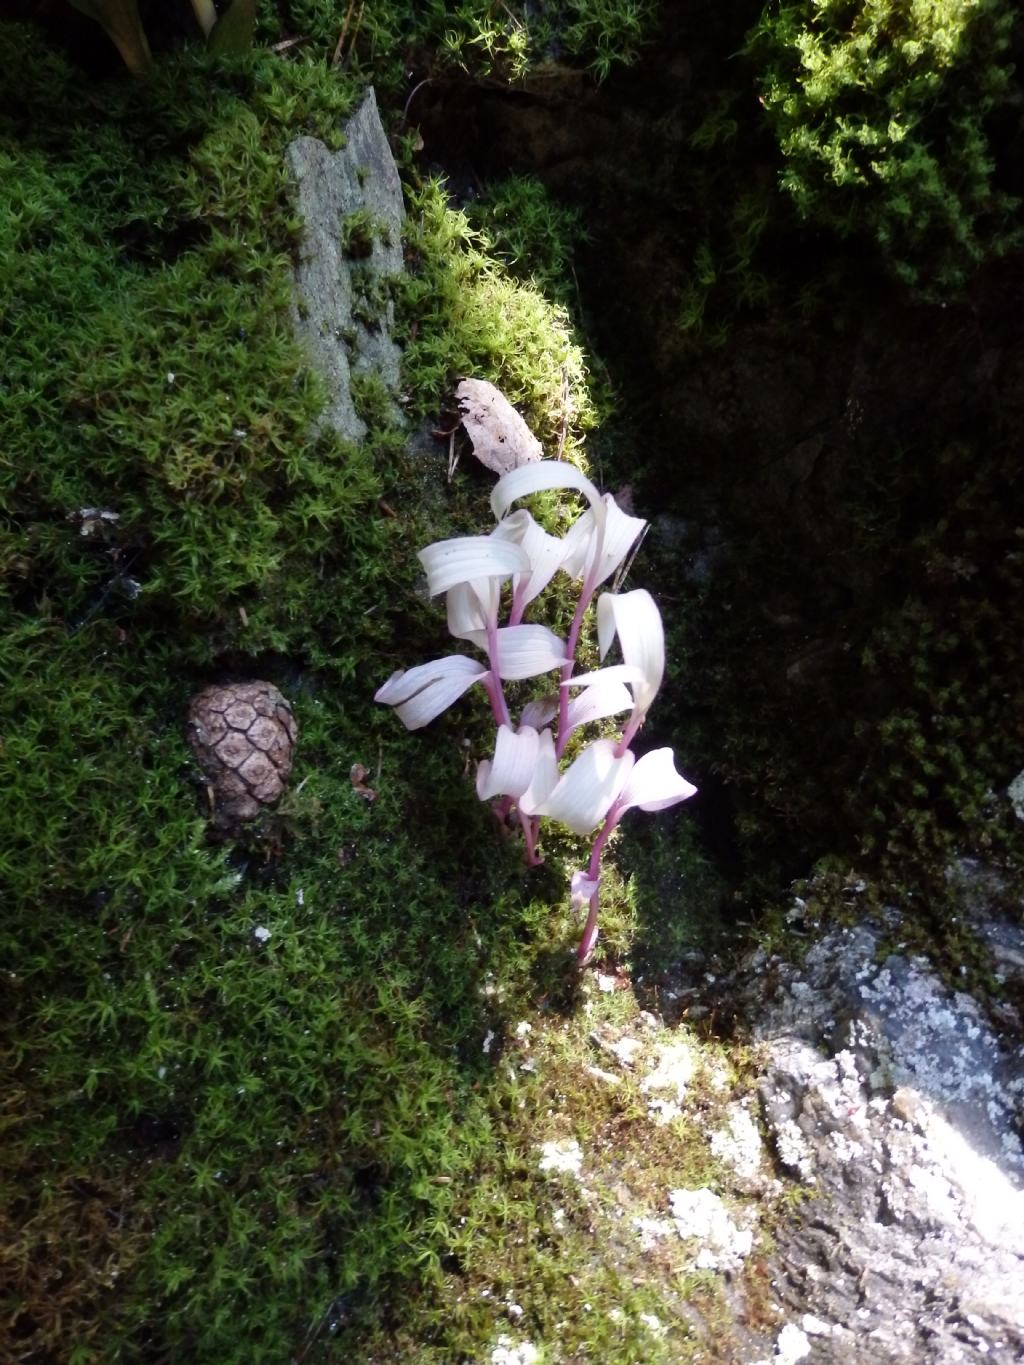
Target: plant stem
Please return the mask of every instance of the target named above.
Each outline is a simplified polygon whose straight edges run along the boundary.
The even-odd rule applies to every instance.
[[[601,857],[605,846],[621,815],[621,809],[616,801],[611,808],[593,846],[588,866],[587,876],[595,881],[599,879]],[[586,964],[592,954],[597,938],[597,922],[599,906],[599,886],[591,897],[589,904],[589,912],[577,954],[578,961],[581,966]]]
[[[621,758],[626,752],[632,740],[643,723],[644,716],[635,712],[630,718],[614,751],[616,757]]]
[[[489,619],[487,625],[487,645],[493,689],[492,698],[492,705],[497,723],[511,727],[510,715],[502,684],[499,669],[497,633],[497,626],[495,620]]]
[[[571,677],[575,667],[575,654],[585,612],[589,606],[596,588],[597,563],[599,556],[595,554],[595,563],[584,583],[576,608],[566,645],[567,660],[561,671],[561,684],[566,683]],[[556,758],[562,758],[569,736],[568,718],[569,696],[569,689],[563,685],[559,689],[559,713],[558,732],[556,744]]]
[[[505,722],[503,718],[502,705],[504,699],[500,691],[500,683],[496,685],[495,676],[483,675],[482,683],[487,693],[495,723],[499,726]]]
[[[515,626],[521,623],[527,604],[524,599],[525,595],[522,591],[522,584],[513,591],[509,620],[509,626]]]
[[[539,823],[535,817],[529,817],[517,808],[524,839],[527,866],[532,867],[542,865],[544,861],[543,857],[538,855],[536,851],[536,843],[537,831]]]

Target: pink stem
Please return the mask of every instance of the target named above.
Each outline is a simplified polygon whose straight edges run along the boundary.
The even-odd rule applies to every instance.
[[[524,584],[520,584],[513,592],[509,621],[509,626],[514,626],[521,623],[526,608],[525,593],[523,589]]]
[[[615,828],[621,816],[621,809],[616,802],[611,808],[593,846],[588,867],[588,877],[595,880],[599,878],[601,857],[608,839]],[[577,954],[578,961],[581,966],[586,964],[592,954],[597,938],[597,922],[599,906],[599,888],[594,891],[589,903],[589,912]]]
[[[518,814],[524,838],[527,866],[532,867],[542,865],[545,859],[536,852],[536,838],[537,828],[536,817],[532,818],[527,816],[519,809]]]
[[[499,670],[498,657],[497,624],[492,618],[487,624],[487,644],[493,690],[492,705],[497,723],[511,726],[510,715],[502,684]]]
[[[500,688],[500,683],[496,686],[496,675],[484,674],[480,680],[487,693],[495,723],[500,726],[503,722],[502,705],[504,701]]]
[[[634,712],[631,716],[615,749],[615,757],[620,758],[625,754],[632,740],[643,723],[644,717],[641,713]]]
[[[563,684],[571,678],[575,665],[575,654],[584,616],[596,589],[596,564],[599,556],[595,556],[595,564],[583,585],[566,644],[567,661],[562,667],[560,680]],[[559,689],[559,711],[558,734],[556,744],[556,758],[562,758],[569,736],[568,717],[569,697],[569,689],[562,685]]]

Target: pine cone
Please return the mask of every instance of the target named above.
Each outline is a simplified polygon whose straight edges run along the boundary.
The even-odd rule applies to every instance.
[[[212,786],[216,823],[226,829],[255,818],[278,801],[287,787],[297,736],[297,726],[290,704],[273,685],[262,680],[202,688],[190,701],[186,736],[195,756]]]

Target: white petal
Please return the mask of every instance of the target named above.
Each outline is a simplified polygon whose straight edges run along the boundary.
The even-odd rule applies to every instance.
[[[675,770],[673,750],[666,747],[649,752],[637,760],[622,789],[619,800],[621,811],[636,807],[646,811],[659,811],[690,798],[698,790]]]
[[[617,632],[625,665],[640,669],[644,682],[633,689],[638,711],[645,716],[653,702],[663,679],[665,660],[664,632],[659,610],[650,593],[642,588],[621,594],[603,594],[598,603],[599,639],[602,657],[607,650],[612,629]]]
[[[555,461],[543,461],[522,466],[501,477],[491,494],[491,506],[496,520],[501,521],[511,505],[520,498],[537,492],[555,488],[572,488],[584,493],[591,505],[596,506],[601,499],[595,486],[577,467],[567,462]]]
[[[470,641],[481,648],[486,649],[486,632],[489,621],[496,621],[500,597],[500,579],[488,578],[469,583],[460,583],[448,590],[446,598],[447,616],[449,632],[456,638]]]
[[[526,814],[531,814],[539,803],[545,800],[557,784],[560,776],[553,737],[549,728],[539,732],[534,774],[528,788],[518,799],[519,808]]]
[[[561,567],[573,578],[583,578],[588,558],[592,553],[592,546],[597,524],[593,511],[587,510],[575,521],[563,538],[564,555]]]
[[[548,584],[560,567],[565,552],[561,538],[553,536],[544,531],[527,510],[520,509],[502,520],[490,535],[509,540],[521,546],[527,555],[530,565],[528,573],[514,576],[514,587],[518,588],[521,581],[525,581],[525,590],[523,594],[523,606],[533,600]]]
[[[623,512],[611,494],[605,494],[601,502],[604,509],[603,532],[601,536],[602,518],[600,509],[583,514],[565,536],[566,553],[562,567],[574,578],[586,578],[593,575],[595,587],[603,582],[619,568],[647,524],[644,519],[630,516]],[[597,558],[599,540],[601,554]]]
[[[384,704],[393,705],[406,727],[411,730],[421,728],[446,709],[476,682],[481,681],[488,671],[480,662],[461,655],[456,655],[433,661],[393,675],[375,694],[375,700]]]
[[[620,684],[624,683],[636,686],[643,685],[644,675],[641,669],[634,665],[617,664],[575,676],[560,684],[564,687],[600,685],[613,683]]]
[[[603,582],[620,567],[647,524],[644,519],[627,515],[617,504],[611,494],[606,494],[607,514],[596,583]]]
[[[502,578],[529,569],[529,561],[525,552],[516,544],[487,537],[462,537],[433,543],[417,553],[427,575],[430,596],[444,592],[458,584],[491,577]]]
[[[549,695],[530,702],[523,708],[520,719],[520,726],[531,726],[539,731],[553,720],[559,714],[559,700],[557,695]]]
[[[567,712],[568,732],[578,727],[632,708],[634,703],[631,694],[621,682],[605,680],[589,686],[569,704]]]
[[[599,824],[615,801],[635,761],[630,750],[620,757],[615,756],[615,744],[609,740],[597,740],[580,754],[547,797],[533,806],[528,792],[519,803],[525,814],[540,814],[559,820],[580,836],[587,834]]]
[[[566,661],[565,642],[548,628],[540,625],[520,625],[497,629],[497,646],[498,670],[503,680],[521,680],[561,667]]]
[[[518,734],[508,726],[503,725],[498,728],[493,762],[485,761],[480,763],[477,774],[477,793],[482,801],[501,795],[511,796],[518,799],[529,786],[536,770],[539,739],[537,731],[530,727],[521,727]]]
[[[603,661],[614,639],[616,632],[616,625],[614,611],[615,594],[605,593],[599,597],[597,605],[598,638],[599,646],[599,659]]]

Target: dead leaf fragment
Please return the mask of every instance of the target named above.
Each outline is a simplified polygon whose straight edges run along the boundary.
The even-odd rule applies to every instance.
[[[464,428],[472,443],[475,456],[488,468],[500,476],[524,464],[542,459],[542,447],[522,417],[496,386],[484,380],[466,379],[457,386],[456,395]]]
[[[376,791],[365,785],[365,779],[368,775],[368,771],[359,763],[354,763],[350,771],[350,778],[354,791],[366,801],[371,802],[375,800],[377,795]]]

